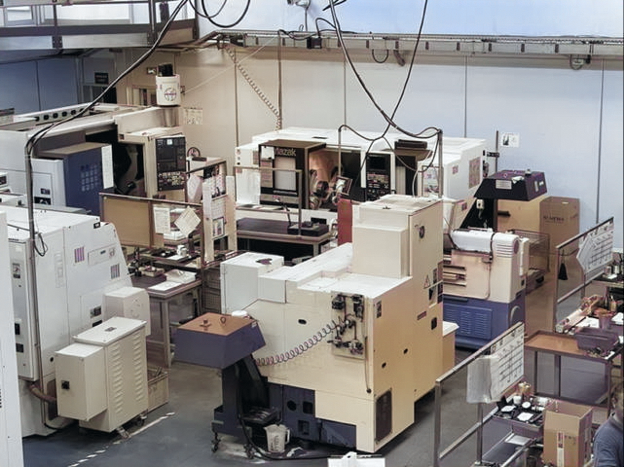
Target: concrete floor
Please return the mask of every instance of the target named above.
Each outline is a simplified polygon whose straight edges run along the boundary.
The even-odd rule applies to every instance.
[[[241,444],[235,440],[225,438],[216,454],[211,452],[212,431],[210,427],[213,409],[221,403],[221,386],[218,371],[207,368],[174,362],[169,373],[169,403],[150,413],[144,426],[129,426],[130,439],[123,439],[115,433],[111,434],[81,430],[75,425],[46,438],[36,436],[24,439],[25,467],[78,467],[163,466],[188,467],[241,466],[261,464],[312,467],[328,465],[326,459],[270,461],[260,458],[248,459]],[[377,453],[385,458],[387,467],[425,467],[433,465],[434,398],[431,392],[414,405],[415,423]],[[476,422],[476,406],[465,402],[466,372],[460,372],[443,385],[442,443],[443,449]],[[542,286],[527,296],[527,320],[544,319],[552,308],[553,275],[551,273]],[[470,466],[476,460],[476,436],[446,459],[442,466]],[[485,450],[508,431],[495,426],[488,427]],[[470,351],[457,349],[456,363],[470,355]]]
[[[211,452],[212,433],[210,427],[213,408],[221,404],[220,379],[217,370],[181,363],[173,363],[169,374],[170,402],[150,413],[143,427],[134,425],[128,428],[131,438],[123,439],[116,434],[107,434],[79,429],[77,424],[46,438],[34,436],[24,440],[25,466],[30,467],[75,467],[82,465],[90,467],[149,466],[203,467],[218,466],[240,466],[261,464],[304,467],[326,466],[326,459],[312,459],[285,461],[268,461],[262,458],[248,459],[242,445],[236,439],[225,437],[216,454]],[[379,454],[385,458],[388,466],[419,467],[432,465],[434,396],[430,393],[414,405],[416,423],[383,448]],[[443,441],[447,445],[477,420],[475,407],[465,403],[465,374],[460,375],[444,386]],[[455,462],[444,465],[470,465],[474,459],[474,443],[467,451],[454,457]],[[468,351],[458,350],[458,360],[469,355]],[[346,452],[335,449],[335,453]],[[292,442],[290,448],[297,446]]]

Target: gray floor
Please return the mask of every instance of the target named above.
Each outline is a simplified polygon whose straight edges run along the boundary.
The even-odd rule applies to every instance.
[[[174,362],[169,374],[170,402],[149,414],[144,426],[133,426],[128,429],[132,437],[123,439],[116,435],[81,430],[75,425],[48,437],[31,437],[24,440],[25,467],[71,467],[168,466],[185,467],[240,466],[261,464],[314,467],[328,465],[325,459],[270,461],[260,458],[248,459],[241,444],[235,440],[225,438],[216,454],[211,452],[212,434],[210,428],[213,410],[221,401],[220,375],[215,370]],[[414,409],[416,422],[380,451],[388,467],[427,467],[433,464],[434,396],[429,394],[415,404]],[[465,373],[460,372],[443,386],[442,445],[445,447],[476,422],[476,407],[465,402]],[[527,318],[534,316],[543,318],[552,308],[553,279],[551,275],[542,286],[527,296]],[[468,442],[445,460],[443,466],[470,466],[476,460],[476,440],[473,436]],[[488,428],[486,449],[507,431],[494,425]],[[470,351],[457,349],[456,362],[469,355]]]
[[[281,461],[268,461],[261,458],[248,459],[242,446],[237,440],[225,437],[218,451],[213,454],[211,448],[212,434],[210,428],[213,408],[219,405],[221,400],[220,378],[217,371],[197,366],[174,362],[169,374],[170,399],[168,404],[150,413],[144,427],[132,426],[128,429],[132,437],[125,440],[116,435],[82,430],[75,425],[46,438],[31,437],[24,440],[25,463],[26,467],[61,467],[82,465],[91,467],[132,466],[183,466],[187,467],[236,466],[263,464],[274,464],[284,466],[327,466],[326,459]],[[434,397],[429,393],[414,406],[416,423],[381,450],[380,454],[385,457],[387,466],[418,467],[432,465]],[[465,403],[464,381],[466,376],[459,374],[457,378],[444,386],[443,442],[448,443],[476,421],[476,409]],[[462,465],[470,465],[475,456],[474,445],[465,452],[459,455]],[[459,350],[458,359],[470,352]],[[460,465],[452,463],[444,465]]]

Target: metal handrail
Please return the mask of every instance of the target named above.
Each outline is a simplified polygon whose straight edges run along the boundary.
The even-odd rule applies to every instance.
[[[600,271],[588,277],[583,269],[582,271],[581,283],[566,293],[559,297],[559,279],[555,280],[555,284],[552,319],[552,331],[556,330],[558,320],[557,317],[558,305],[574,295],[578,292],[581,291],[584,296],[585,292],[585,288],[594,280],[603,273]],[[583,232],[578,234],[559,244],[555,247],[557,252],[557,262],[555,272],[556,273],[560,270],[562,263],[562,257],[564,256],[563,249],[571,244],[610,223],[614,223],[614,217],[610,217],[610,218]]]
[[[482,455],[482,446],[483,442],[482,433],[483,426],[491,419],[496,411],[496,408],[483,417],[483,407],[480,402],[479,406],[478,421],[467,430],[448,447],[441,453],[441,423],[442,391],[442,383],[463,369],[483,355],[491,349],[491,343],[489,343],[479,349],[464,360],[436,379],[435,386],[434,435],[434,450],[433,467],[440,467],[440,463],[445,457],[456,449],[476,432],[478,436],[477,445],[477,457],[480,462]],[[496,342],[515,332],[525,324],[523,322],[519,322],[497,337],[492,342]]]

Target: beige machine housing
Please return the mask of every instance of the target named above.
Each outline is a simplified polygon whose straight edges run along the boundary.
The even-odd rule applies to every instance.
[[[145,333],[145,321],[116,316],[74,337],[75,343],[57,352],[55,365],[56,371],[56,384],[59,414],[63,416],[80,420],[80,426],[100,431],[111,432],[147,410],[148,405],[147,371]]]
[[[353,244],[347,243],[295,266],[278,268],[258,276],[258,299],[244,308],[261,326],[266,346],[254,353],[262,373],[270,383],[314,391],[314,417],[356,426],[356,449],[374,453],[414,422],[413,404],[434,387],[435,380],[442,372],[442,347],[443,331],[441,295],[442,263],[442,202],[433,198],[417,198],[401,195],[388,195],[376,201],[362,204],[354,215]],[[224,281],[236,281],[236,274],[227,274]],[[318,336],[330,328],[334,329],[323,339]]]

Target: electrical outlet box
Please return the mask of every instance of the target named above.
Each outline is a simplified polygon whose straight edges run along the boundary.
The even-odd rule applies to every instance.
[[[307,39],[307,48],[310,49],[322,49],[322,38],[320,37],[310,37],[308,38]]]

